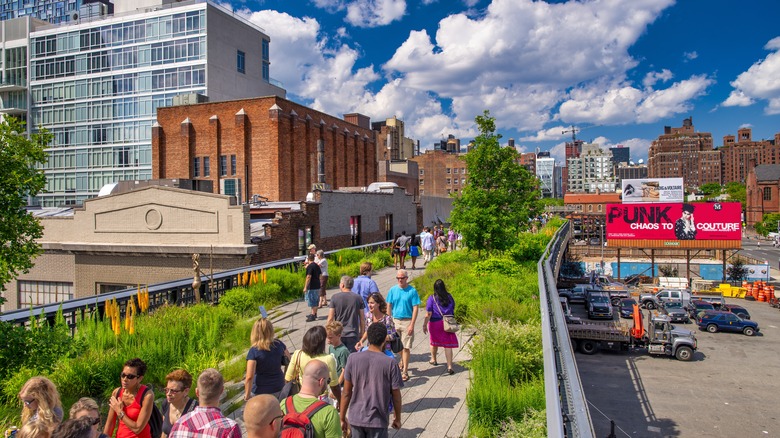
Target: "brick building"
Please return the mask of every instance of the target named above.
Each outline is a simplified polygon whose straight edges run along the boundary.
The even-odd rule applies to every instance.
[[[745,182],[750,169],[750,165],[773,164],[780,164],[780,133],[776,134],[774,140],[767,140],[753,141],[751,128],[743,128],[738,130],[737,136],[729,135],[723,137],[723,146],[719,148],[722,159],[722,178],[723,184],[731,182]]]
[[[419,196],[427,196],[448,197],[452,193],[459,193],[461,189],[467,181],[466,168],[466,164],[463,154],[455,153],[451,153],[439,150],[429,150],[424,153],[409,160],[416,162],[419,169]]]
[[[213,181],[215,192],[234,196],[245,202],[256,193],[272,201],[290,201],[303,200],[316,184],[323,183],[320,187],[366,186],[377,180],[376,142],[367,117],[353,114],[350,122],[323,113],[279,97],[272,96],[258,98],[160,108],[157,113],[157,122],[152,129],[152,148],[153,178],[182,178]]]
[[[683,120],[683,126],[678,128],[666,126],[662,135],[652,142],[648,154],[648,177],[653,178],[668,178],[679,177],[683,178],[686,187],[699,187],[704,184],[711,183],[721,183],[721,152],[713,149],[712,133],[696,132],[691,117]]]
[[[771,213],[780,213],[780,164],[763,164],[756,166],[750,166],[746,181],[746,205],[745,220],[748,227],[752,227],[758,222],[763,221],[763,215]]]
[[[518,154],[519,159],[518,160],[518,164],[522,166],[527,170],[533,175],[536,175],[536,152],[530,152],[528,153],[522,153]]]

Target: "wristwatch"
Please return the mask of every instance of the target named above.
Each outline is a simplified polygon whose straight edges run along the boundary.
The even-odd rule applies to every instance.
[[[125,413],[124,412],[120,412],[118,415],[119,420],[121,420],[125,417]]]

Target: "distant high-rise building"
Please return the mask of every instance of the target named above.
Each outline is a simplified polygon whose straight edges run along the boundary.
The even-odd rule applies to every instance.
[[[748,128],[738,129],[738,134],[736,138],[732,135],[723,136],[723,145],[719,149],[722,159],[722,178],[723,184],[731,182],[740,182],[744,183],[752,166],[766,164],[780,164],[780,133],[776,134],[774,140],[764,140],[756,141],[752,140],[752,130]]]
[[[24,17],[30,17],[56,24],[73,22],[113,13],[113,4],[108,0],[0,0],[0,20],[7,20]]]
[[[379,146],[377,149],[377,160],[381,161],[385,160],[396,161],[406,160],[414,156],[417,149],[415,141],[409,138],[405,137],[405,124],[395,116],[380,122],[375,122],[371,124],[373,130],[377,132],[377,143]]]
[[[618,145],[609,149],[612,154],[612,161],[614,166],[617,167],[621,163],[626,163],[626,164],[630,163],[630,148],[622,145]]]
[[[664,133],[651,143],[648,155],[648,176],[652,178],[683,178],[685,187],[698,187],[707,183],[721,183],[721,152],[713,149],[712,133],[695,132],[691,117],[683,120],[683,126],[679,128],[665,127]]]
[[[519,154],[519,164],[522,166],[532,174],[536,176],[536,153],[532,152],[527,153],[523,153]]]
[[[565,143],[565,156],[567,163],[569,158],[578,158],[582,150],[583,140],[573,140],[575,141]]]
[[[270,79],[270,38],[258,27],[219,5],[208,2],[172,2],[168,0],[147,0],[134,2],[127,0],[122,7],[143,6],[147,9],[129,12],[119,8],[123,13],[98,19],[57,26],[41,26],[29,30],[27,70],[30,102],[23,115],[28,118],[28,130],[35,131],[45,128],[54,135],[48,151],[49,159],[44,168],[47,179],[46,189],[31,203],[46,206],[78,203],[95,196],[104,185],[127,179],[146,180],[152,176],[151,130],[157,108],[179,104],[226,100],[269,95],[285,96],[285,90]]]
[[[620,164],[616,169],[616,182],[619,187],[624,179],[643,179],[648,177],[648,169],[646,165],[628,165]]]
[[[434,143],[434,150],[440,150],[445,151],[451,153],[460,153],[461,143],[460,139],[455,138],[455,135],[449,134],[447,140],[443,139],[436,143]]]
[[[540,182],[541,196],[544,198],[551,198],[555,196],[555,160],[554,158],[550,156],[549,152],[541,152],[537,154],[535,164],[536,162],[536,175]]]
[[[600,148],[598,144],[583,144],[580,157],[573,157],[568,159],[568,184],[567,188],[568,192],[576,192],[595,193],[596,191],[603,192],[610,192],[615,191],[616,186],[616,182],[614,174],[614,167],[612,163],[613,157],[611,151]]]

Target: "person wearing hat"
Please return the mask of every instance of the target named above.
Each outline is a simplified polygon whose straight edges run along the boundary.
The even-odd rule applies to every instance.
[[[674,228],[676,238],[679,240],[695,240],[697,231],[695,225],[693,215],[694,209],[693,205],[685,203],[682,207],[682,217],[676,221]]]

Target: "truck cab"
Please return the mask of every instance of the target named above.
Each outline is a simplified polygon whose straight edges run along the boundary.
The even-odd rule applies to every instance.
[[[648,324],[647,339],[648,337],[647,347],[649,354],[656,354],[673,356],[682,361],[688,361],[692,359],[693,353],[697,347],[697,342],[695,336],[692,331],[678,328],[672,325],[669,316],[665,315],[652,315]]]
[[[683,303],[683,306],[687,306],[691,299],[691,295],[688,291],[680,289],[664,289],[654,294],[641,294],[639,301],[640,305],[648,309],[652,310],[660,307],[661,303],[664,303],[674,301]]]

